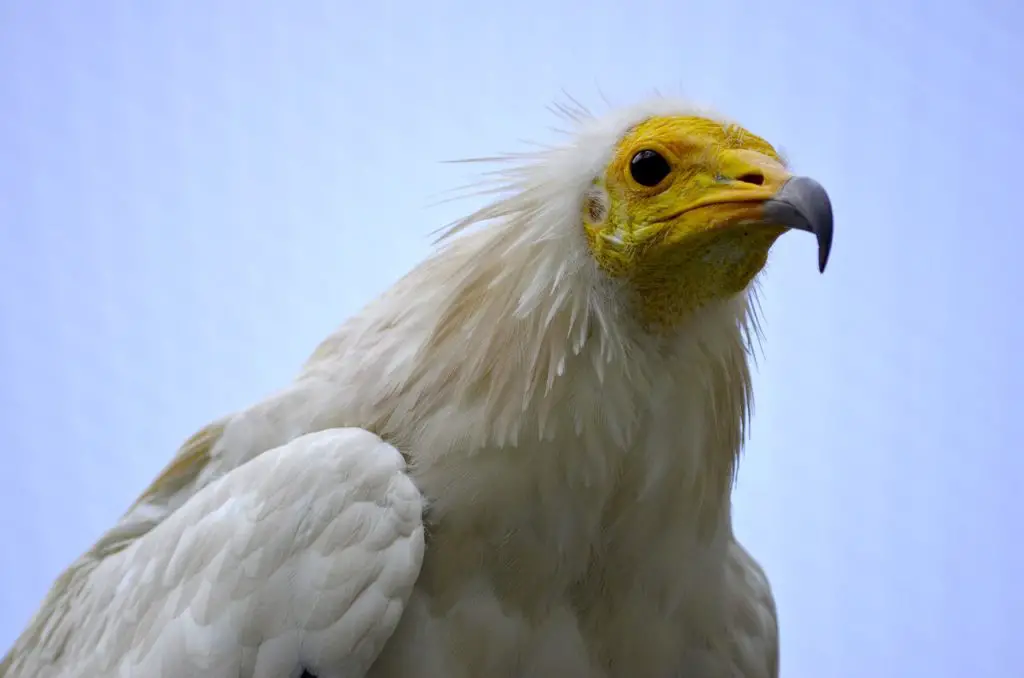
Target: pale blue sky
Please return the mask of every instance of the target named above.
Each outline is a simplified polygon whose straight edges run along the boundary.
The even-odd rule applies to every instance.
[[[0,1],[0,439],[5,487],[0,499],[0,653],[14,639],[59,571],[111,524],[187,436],[204,423],[282,386],[320,338],[429,252],[430,232],[472,207],[473,202],[430,207],[444,190],[466,183],[466,169],[437,161],[523,149],[522,139],[548,140],[554,119],[544,108],[566,90],[587,104],[630,103],[656,89],[710,102],[783,148],[799,170],[823,181],[833,196],[838,231],[828,274],[816,272],[813,238],[787,237],[777,246],[764,287],[766,345],[757,381],[757,412],[736,495],[738,532],[768,569],[778,597],[786,678],[999,678],[1024,672],[1021,522],[1022,321],[1024,226],[1021,217],[1024,102],[1024,12],[1008,0],[954,4],[914,0],[575,2],[565,1],[391,3],[222,1],[72,3]]]

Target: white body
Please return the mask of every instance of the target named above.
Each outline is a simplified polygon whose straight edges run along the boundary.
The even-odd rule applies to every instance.
[[[581,137],[594,152],[548,158],[542,168],[511,175],[522,197],[472,219],[498,218],[498,222],[454,240],[324,342],[295,384],[277,395],[204,431],[107,536],[59,581],[39,616],[0,668],[2,678],[142,677],[147,678],[297,678],[304,668],[321,678],[771,678],[779,675],[775,609],[767,580],[731,534],[730,493],[748,408],[747,329],[749,310],[746,294],[703,309],[670,336],[652,337],[634,327],[588,256],[580,235],[561,222],[576,218],[577,198],[604,153],[596,140],[613,138],[649,107],[607,121]],[[523,217],[537,203],[552,213],[542,220]],[[568,179],[550,189],[545,172]],[[422,492],[427,546],[419,517]]]

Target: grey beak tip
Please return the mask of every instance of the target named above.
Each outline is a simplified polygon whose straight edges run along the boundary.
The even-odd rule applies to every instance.
[[[784,184],[776,196],[765,204],[765,216],[770,220],[784,226],[813,233],[816,237],[818,246],[818,265],[820,273],[824,273],[830,254],[833,236],[833,214],[830,199],[824,188],[815,180],[805,177],[793,177]]]

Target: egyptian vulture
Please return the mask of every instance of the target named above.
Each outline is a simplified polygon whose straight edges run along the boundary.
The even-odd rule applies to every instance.
[[[574,127],[563,144],[503,159],[489,204],[448,228],[437,251],[322,342],[291,385],[254,406],[211,423],[190,438],[117,524],[58,578],[34,618],[0,665],[2,678],[761,678],[779,676],[778,628],[773,597],[764,572],[732,534],[730,500],[751,399],[749,356],[756,321],[752,289],[774,242],[789,229],[808,231],[817,237],[819,270],[824,271],[832,240],[832,211],[826,191],[812,179],[791,176],[774,146],[738,125],[682,102],[659,98],[598,117],[566,106]]]

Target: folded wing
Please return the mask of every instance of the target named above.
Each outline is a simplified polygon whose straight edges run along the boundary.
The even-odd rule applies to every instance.
[[[310,673],[321,678],[360,678],[365,674],[396,627],[420,570],[424,547],[422,497],[405,472],[405,462],[397,450],[365,430],[349,428],[307,434],[256,457],[203,488],[164,521],[122,551],[104,559],[56,615],[69,630],[61,647],[11,658],[6,677],[50,676],[59,677],[144,676],[148,678],[283,678]]]

